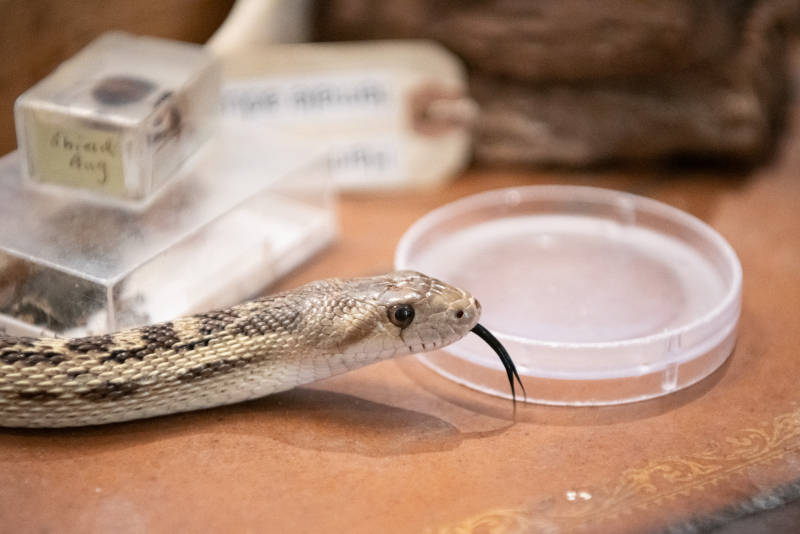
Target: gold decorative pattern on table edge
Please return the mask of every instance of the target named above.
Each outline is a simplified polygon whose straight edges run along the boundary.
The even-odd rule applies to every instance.
[[[560,532],[564,526],[576,528],[616,517],[623,513],[632,513],[635,509],[643,510],[679,496],[687,496],[693,492],[739,474],[753,466],[769,464],[781,459],[789,452],[800,448],[800,408],[792,412],[776,416],[771,423],[763,422],[756,428],[745,429],[724,440],[724,445],[712,441],[705,451],[687,456],[674,456],[652,460],[642,467],[626,469],[614,482],[597,486],[584,486],[567,489],[559,497],[549,496],[526,508],[487,511],[452,525],[437,529],[428,529],[428,534],[513,534],[525,532]]]

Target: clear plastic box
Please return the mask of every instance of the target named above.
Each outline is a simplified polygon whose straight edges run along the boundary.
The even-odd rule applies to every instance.
[[[210,136],[216,130],[219,114],[220,68],[217,61],[200,45],[113,32],[98,38],[18,98],[15,105],[18,145],[23,153],[23,175],[33,184],[74,189],[96,197],[126,201],[129,207],[141,207]]]
[[[222,133],[192,158],[145,211],[122,210],[66,195],[24,187],[19,152],[0,159],[0,330],[18,335],[96,335],[234,304],[252,296],[329,243],[336,234],[334,198],[323,156],[238,127],[222,127]]]
[[[638,401],[674,392],[700,381],[722,365],[733,349],[741,306],[742,271],[737,255],[721,235],[697,218],[663,203],[634,195],[596,188],[565,186],[532,186],[485,192],[445,205],[417,221],[402,238],[396,251],[396,268],[420,270],[471,292],[483,305],[481,323],[505,345],[519,371],[530,402],[561,405],[601,405]],[[446,349],[417,356],[424,364],[452,380],[487,393],[511,398],[506,373],[495,354],[477,336],[469,336]]]

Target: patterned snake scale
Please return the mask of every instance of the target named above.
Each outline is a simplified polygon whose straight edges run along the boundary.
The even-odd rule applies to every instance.
[[[71,339],[25,338],[0,335],[0,425],[11,427],[64,427],[112,423],[234,403],[275,393],[397,356],[439,349],[460,339],[478,325],[481,307],[471,294],[416,272],[402,271],[379,277],[317,281],[292,291],[250,301],[237,306],[107,335]]]

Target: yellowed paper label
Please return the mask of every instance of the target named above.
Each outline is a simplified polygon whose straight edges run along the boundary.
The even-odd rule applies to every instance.
[[[35,137],[37,160],[33,165],[38,171],[40,181],[95,190],[116,195],[125,195],[125,186],[121,147],[121,137],[118,133],[102,131],[72,126],[68,127],[59,126],[40,121],[35,121]]]

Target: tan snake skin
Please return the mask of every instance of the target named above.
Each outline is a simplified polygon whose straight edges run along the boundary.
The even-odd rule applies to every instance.
[[[259,299],[233,307],[109,335],[72,339],[23,338],[0,335],[0,425],[12,427],[63,427],[100,424],[138,419],[238,402],[282,391],[396,356],[437,349],[459,340],[477,324],[481,308],[471,294],[416,272],[404,271],[378,277],[319,281],[285,293]],[[399,327],[390,315],[407,304],[413,308],[413,320]]]

